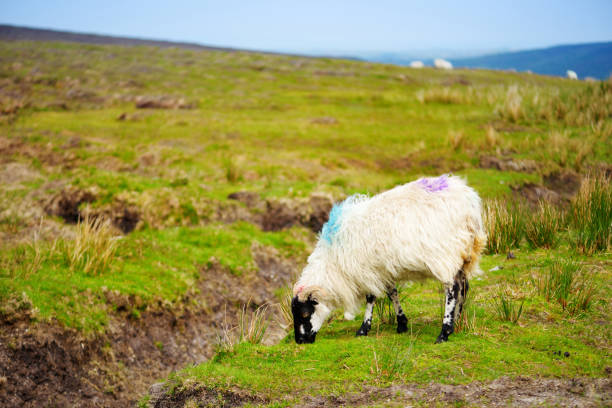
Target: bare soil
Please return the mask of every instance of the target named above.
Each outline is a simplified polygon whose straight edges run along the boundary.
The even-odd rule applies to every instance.
[[[305,395],[300,403],[294,406],[302,408],[337,407],[363,407],[370,406],[393,407],[404,407],[416,404],[427,406],[528,407],[541,406],[575,407],[579,408],[611,406],[612,402],[612,381],[608,378],[545,379],[520,377],[514,378],[502,377],[487,383],[475,382],[464,385],[451,385],[432,382],[426,385],[408,384],[400,384],[385,388],[366,386],[362,392],[342,395],[320,396]],[[246,404],[271,403],[262,396],[252,395],[236,389],[230,391],[209,389],[200,386],[183,388],[179,390],[169,390],[163,383],[152,386],[149,392],[151,397],[150,406],[156,408],[167,407],[177,408],[189,406],[210,406],[212,402],[221,407],[239,407]]]
[[[530,407],[539,405],[577,407],[593,407],[609,405],[612,401],[612,381],[608,379],[542,379],[501,377],[489,383],[474,382],[466,385],[452,385],[431,383],[423,387],[417,385],[403,384],[381,389],[372,387],[361,393],[328,398],[314,397],[309,398],[299,407],[308,408],[332,405],[341,406],[364,406],[373,404],[392,407],[415,403],[425,404],[430,406],[435,404],[460,406],[515,407]]]
[[[582,181],[582,176],[570,170],[564,170],[551,173],[543,177],[544,185],[529,183],[524,184],[518,187],[513,187],[515,196],[525,199],[530,206],[534,207],[538,205],[539,201],[546,201],[552,204],[563,206],[569,204],[571,200],[580,188]]]
[[[203,268],[198,291],[187,295],[180,304],[167,305],[162,302],[148,307],[136,319],[133,311],[141,306],[141,300],[111,291],[103,293],[109,309],[116,310],[104,334],[88,339],[76,331],[62,327],[57,322],[31,323],[27,305],[16,304],[12,313],[2,312],[0,322],[0,405],[8,407],[123,407],[133,405],[155,380],[189,364],[203,362],[213,354],[218,333],[224,323],[235,324],[240,307],[252,300],[252,307],[274,298],[274,290],[288,283],[296,268],[292,261],[280,258],[274,249],[254,245],[253,253],[258,269],[239,277],[231,274],[213,259]],[[278,330],[271,329],[269,337],[278,336]]]

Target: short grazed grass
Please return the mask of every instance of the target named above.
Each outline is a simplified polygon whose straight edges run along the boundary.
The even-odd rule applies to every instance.
[[[330,324],[323,327],[313,345],[295,345],[292,334],[275,346],[241,344],[231,352],[218,354],[209,362],[182,370],[169,377],[169,384],[175,384],[175,391],[194,382],[223,389],[231,385],[290,406],[304,394],[334,395],[360,391],[364,386],[387,386],[394,383],[427,383],[431,381],[453,384],[462,384],[478,381],[486,382],[502,376],[585,377],[603,377],[610,361],[610,325],[593,324],[593,320],[606,319],[610,311],[606,298],[611,292],[608,284],[604,292],[593,299],[593,307],[581,315],[569,315],[560,305],[548,302],[544,294],[529,291],[531,269],[541,267],[539,256],[525,248],[517,250],[517,260],[502,260],[505,269],[471,280],[472,297],[467,312],[471,321],[469,329],[458,330],[446,344],[433,345],[441,324],[438,311],[439,293],[436,282],[413,283],[401,289],[402,302],[409,320],[409,332],[397,335],[394,324],[387,322],[379,323],[376,313],[369,337],[354,337],[360,320],[343,321],[338,313]],[[604,260],[602,269],[597,261],[586,261],[582,266],[590,271],[598,284],[610,279],[610,261]],[[513,319],[499,317],[499,284],[508,285],[504,291],[505,301],[511,304],[509,314]],[[483,260],[484,267],[501,261],[494,255]],[[556,257],[568,256],[567,248],[551,254]],[[569,357],[556,356],[558,349],[569,353]]]

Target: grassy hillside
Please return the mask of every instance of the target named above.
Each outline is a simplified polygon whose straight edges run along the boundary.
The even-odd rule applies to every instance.
[[[567,209],[585,174],[609,174],[612,157],[612,83],[586,83],[555,78],[488,71],[411,69],[389,65],[237,52],[24,42],[0,42],[0,319],[7,334],[18,322],[36,327],[47,323],[95,340],[116,329],[115,321],[138,321],[144,313],[168,309],[184,317],[184,310],[213,313],[198,294],[226,274],[253,283],[266,262],[255,259],[261,248],[292,264],[296,273],[304,263],[332,201],[357,192],[373,194],[421,176],[451,172],[464,176],[485,200],[528,200],[533,209],[540,198]],[[173,396],[200,395],[194,390],[212,390],[215,396],[239,389],[255,404],[281,399],[286,406],[307,395],[331,396],[362,391],[365,385],[487,382],[504,376],[549,377],[606,377],[610,367],[610,272],[609,241],[591,252],[576,245],[581,229],[564,218],[555,232],[560,241],[555,250],[532,249],[527,240],[519,240],[514,260],[505,260],[507,247],[484,257],[483,268],[505,267],[476,281],[467,327],[448,344],[433,346],[434,332],[439,329],[439,288],[433,282],[408,286],[401,291],[412,326],[409,335],[397,336],[385,322],[367,339],[352,338],[357,322],[340,322],[339,316],[321,332],[316,345],[296,347],[290,335],[275,346],[241,344],[227,349],[205,365],[186,369],[171,378]],[[587,308],[571,314],[539,293],[533,280],[557,259],[574,259],[597,288]],[[503,288],[514,304],[526,299],[517,325],[496,317],[495,299]],[[263,299],[276,304],[291,276],[269,281],[278,295]],[[552,355],[561,349],[572,357]]]
[[[567,70],[574,70],[582,78],[589,77],[607,80],[612,74],[612,42],[586,44],[564,45],[541,49],[519,51],[452,60],[455,65],[461,67],[496,69],[514,69],[520,71],[530,70],[539,74],[565,76]]]

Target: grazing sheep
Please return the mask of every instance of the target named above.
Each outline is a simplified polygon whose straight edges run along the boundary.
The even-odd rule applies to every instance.
[[[434,60],[434,67],[440,69],[452,70],[453,69],[453,65],[449,61],[439,58],[438,58]]]
[[[424,65],[422,61],[420,61],[416,60],[418,61],[413,61],[410,63],[410,67],[419,69],[424,67]]]
[[[423,178],[371,197],[354,195],[333,207],[328,222],[324,225],[317,244],[293,290],[292,308],[296,343],[312,343],[322,325],[334,309],[343,308],[349,316],[357,311],[365,298],[367,302],[364,320],[356,335],[366,335],[371,327],[372,311],[376,297],[387,295],[393,302],[398,322],[397,333],[407,331],[407,319],[402,310],[397,295],[396,282],[434,277],[444,284],[446,291],[446,303],[442,329],[436,342],[444,342],[453,331],[455,321],[461,312],[468,289],[467,279],[480,271],[478,264],[481,252],[486,240],[481,217],[481,201],[477,193],[459,177],[443,175],[437,178]]]
[[[566,75],[568,79],[577,80],[578,78],[577,73],[575,71],[571,70],[567,70],[566,73]]]

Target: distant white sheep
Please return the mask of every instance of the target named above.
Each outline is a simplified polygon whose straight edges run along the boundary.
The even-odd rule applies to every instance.
[[[452,70],[454,68],[453,67],[452,63],[446,60],[439,58],[438,58],[434,60],[434,67],[440,69]]]
[[[386,294],[393,301],[398,323],[397,332],[407,331],[407,319],[400,306],[395,285],[399,282],[433,277],[443,283],[446,289],[446,303],[442,329],[436,342],[446,341],[454,328],[454,322],[460,315],[468,288],[467,279],[479,271],[479,258],[486,239],[482,224],[480,197],[461,177],[441,176],[437,178],[423,178],[371,197],[356,195],[333,207],[328,221],[323,228],[317,244],[293,290],[292,311],[294,319],[295,339],[297,343],[312,343],[322,325],[334,309],[343,308],[347,314],[355,314],[366,297],[367,303],[365,317],[357,335],[366,335],[371,327],[372,311],[375,299]]]
[[[418,61],[413,61],[410,63],[410,67],[413,68],[419,69],[424,67],[424,65],[422,61],[420,61],[416,60]]]
[[[566,75],[568,79],[577,80],[578,78],[577,73],[575,71],[571,70],[567,70],[566,73]]]

